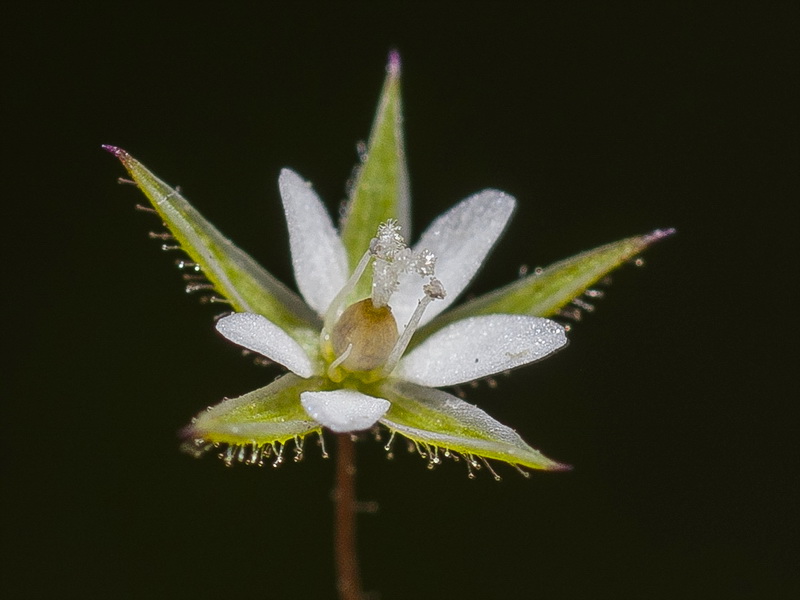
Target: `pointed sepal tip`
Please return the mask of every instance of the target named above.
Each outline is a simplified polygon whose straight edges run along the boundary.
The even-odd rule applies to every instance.
[[[399,52],[395,49],[390,51],[388,60],[387,69],[387,73],[392,76],[395,77],[399,76],[401,68],[401,60]]]

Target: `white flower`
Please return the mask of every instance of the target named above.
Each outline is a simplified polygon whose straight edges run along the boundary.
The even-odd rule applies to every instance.
[[[228,454],[234,459],[241,448],[247,448],[247,462],[256,462],[290,434],[297,440],[322,426],[340,434],[370,429],[378,423],[425,446],[427,453],[438,457],[438,450],[495,458],[535,468],[562,468],[525,444],[518,435],[467,402],[436,388],[457,385],[525,365],[547,356],[567,344],[564,328],[551,320],[525,315],[496,314],[467,317],[442,327],[408,350],[414,333],[450,305],[469,284],[504,229],[516,205],[513,197],[496,190],[486,190],[467,198],[434,221],[413,249],[408,249],[395,221],[382,224],[353,272],[349,268],[345,248],[325,208],[311,186],[287,168],[280,175],[279,186],[289,230],[292,261],[298,290],[319,319],[319,343],[303,344],[277,324],[256,313],[235,313],[218,320],[217,330],[228,339],[283,366],[292,371],[270,385],[239,398],[227,400],[199,415],[186,432],[199,448],[211,443],[228,443],[234,450]],[[359,299],[356,288],[372,265],[372,296]]]
[[[105,146],[122,161],[136,185],[143,191],[175,240],[164,246],[183,249],[190,259],[179,263],[189,269],[187,291],[213,290],[207,300],[229,303],[237,313],[221,319],[216,327],[227,339],[283,365],[290,371],[270,385],[217,405],[200,414],[185,430],[186,448],[196,455],[218,446],[227,465],[237,461],[260,465],[274,453],[274,464],[281,462],[287,443],[293,443],[298,458],[306,435],[326,428],[344,434],[383,426],[410,439],[433,466],[441,456],[464,457],[468,466],[478,466],[475,457],[493,459],[536,469],[566,468],[530,447],[513,431],[474,406],[440,389],[493,375],[543,358],[566,344],[564,328],[544,317],[589,306],[579,298],[592,284],[673,230],[657,230],[580,253],[443,313],[471,281],[505,227],[516,203],[512,197],[493,189],[469,197],[434,221],[411,250],[407,245],[410,205],[403,141],[399,83],[400,58],[392,52],[366,154],[354,181],[339,234],[312,187],[289,169],[280,173],[279,185],[289,229],[292,261],[300,297],[286,287],[200,215],[176,189],[169,187],[121,148]],[[204,277],[208,283],[196,284],[196,277]]]

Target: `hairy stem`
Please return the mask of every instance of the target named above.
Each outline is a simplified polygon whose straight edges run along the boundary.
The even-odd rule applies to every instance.
[[[337,575],[337,589],[341,600],[362,600],[363,595],[361,589],[360,572],[356,544],[356,507],[355,484],[356,473],[355,458],[355,445],[349,434],[337,434],[336,473],[336,487],[334,495],[335,509],[335,520],[334,547]]]

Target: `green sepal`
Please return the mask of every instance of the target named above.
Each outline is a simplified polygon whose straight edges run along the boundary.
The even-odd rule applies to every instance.
[[[400,89],[400,56],[393,52],[390,56],[385,79],[364,160],[358,171],[356,178],[341,226],[341,237],[346,250],[351,270],[357,265],[376,233],[379,224],[391,219],[397,220],[406,239],[410,239],[410,205],[408,179],[403,140]],[[364,297],[370,293],[370,277],[363,277],[359,283],[354,297]]]
[[[183,432],[186,441],[200,446],[207,444],[225,444],[233,446],[257,446],[282,444],[321,429],[320,424],[310,418],[301,406],[300,393],[320,389],[323,382],[320,378],[305,379],[290,373],[283,376],[271,384],[239,397],[225,400],[197,416]]]
[[[472,300],[439,316],[417,332],[410,347],[416,346],[433,333],[452,322],[473,316],[491,314],[518,314],[542,317],[550,317],[557,314],[559,310],[588,290],[590,286],[655,242],[674,233],[670,230],[657,230],[652,233],[628,238],[584,252],[557,263]]]
[[[525,443],[516,432],[493,419],[482,410],[444,391],[399,381],[394,381],[382,385],[382,396],[390,400],[392,406],[380,422],[394,432],[401,434],[429,451],[448,451],[460,454],[471,460],[476,456],[540,470],[565,470],[571,467],[549,459]]]
[[[227,300],[235,311],[259,313],[280,326],[306,349],[316,348],[317,343],[315,329],[318,318],[301,299],[262,267],[253,259],[224,236],[183,198],[180,193],[163,182],[125,151],[116,147],[104,146],[118,157],[138,187],[146,196],[178,243],[214,287],[215,292]]]

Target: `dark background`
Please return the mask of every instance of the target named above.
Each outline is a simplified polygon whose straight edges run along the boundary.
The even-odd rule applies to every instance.
[[[99,144],[119,144],[184,193],[212,222],[282,279],[292,282],[286,233],[275,182],[280,168],[290,166],[309,179],[334,211],[357,159],[356,142],[367,137],[390,48],[402,52],[407,145],[417,232],[457,200],[489,186],[514,194],[521,202],[513,223],[472,290],[480,293],[515,278],[520,265],[541,266],[597,245],[660,227],[676,227],[679,234],[646,252],[644,268],[620,268],[595,312],[573,327],[570,347],[555,357],[469,393],[469,398],[574,472],[523,477],[501,463],[501,484],[485,473],[470,481],[462,464],[448,463],[433,472],[403,450],[390,462],[378,443],[359,443],[360,495],[381,505],[377,515],[361,517],[359,533],[365,586],[383,598],[795,598],[799,594],[797,400],[789,394],[791,369],[796,368],[794,265],[798,190],[798,10],[796,4],[614,4],[440,6],[358,5],[282,9],[188,4],[167,9],[118,3],[4,11],[4,191],[5,357],[2,474],[4,560],[0,589],[6,598],[334,598],[330,488],[334,465],[312,448],[302,463],[258,470],[180,454],[176,431],[205,406],[263,385],[276,374],[248,363],[211,328],[215,310],[185,296],[171,256],[146,236],[159,222],[132,209],[142,199],[135,189],[115,184],[123,169]]]

